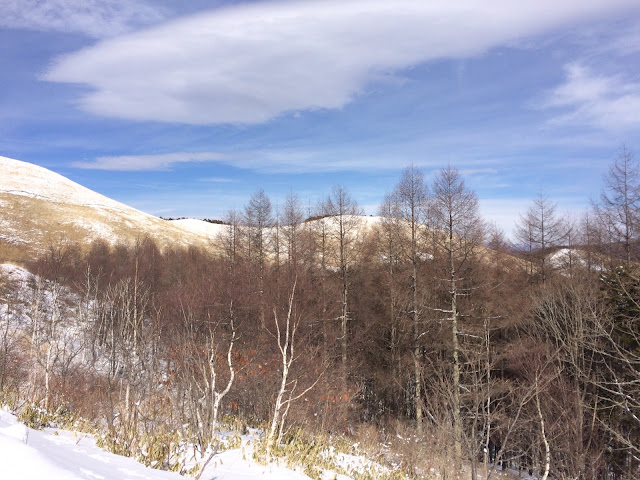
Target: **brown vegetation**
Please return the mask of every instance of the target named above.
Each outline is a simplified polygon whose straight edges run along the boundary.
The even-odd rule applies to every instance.
[[[631,228],[618,228],[622,238],[596,236],[593,222],[580,239],[581,253],[570,265],[548,261],[567,231],[558,217],[552,218],[553,232],[540,241],[537,212],[550,206],[540,198],[524,218],[521,230],[533,244],[517,262],[501,234],[488,229],[477,213],[477,200],[454,168],[441,171],[429,189],[418,170],[410,167],[382,206],[379,226],[365,232],[357,226],[357,205],[341,187],[334,190],[314,221],[303,222],[296,196],[290,196],[284,212],[273,212],[264,191],[254,195],[244,214],[231,213],[219,239],[221,251],[198,248],[162,248],[149,237],[124,247],[96,241],[89,248],[55,242],[29,269],[38,276],[26,287],[0,282],[0,386],[5,394],[50,408],[64,407],[104,424],[112,450],[134,454],[147,436],[178,433],[203,449],[213,441],[219,420],[227,415],[266,427],[266,455],[279,448],[294,427],[311,432],[352,436],[417,478],[495,477],[508,469],[527,470],[542,478],[637,478],[640,435],[640,274],[637,268],[637,238],[626,237]],[[599,225],[606,225],[609,205],[599,206]]]

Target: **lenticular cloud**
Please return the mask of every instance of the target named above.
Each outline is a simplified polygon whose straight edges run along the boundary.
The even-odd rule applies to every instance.
[[[162,20],[164,16],[162,9],[156,8],[142,0],[49,0],[45,1],[37,0],[0,0],[0,26],[11,28],[45,31],[57,31],[69,33],[78,33],[97,38],[110,37],[130,31],[140,26],[156,23]]]
[[[134,33],[110,39],[57,60],[42,78],[49,81],[74,83],[89,86],[89,92],[79,99],[80,108],[97,115],[128,119],[198,124],[241,123],[249,124],[265,122],[284,113],[304,110],[341,108],[360,95],[369,84],[382,76],[396,75],[406,68],[436,59],[465,58],[481,54],[492,48],[586,20],[637,7],[637,0],[609,0],[514,2],[510,0],[443,2],[368,0],[324,0],[308,2],[259,3],[209,11]]]

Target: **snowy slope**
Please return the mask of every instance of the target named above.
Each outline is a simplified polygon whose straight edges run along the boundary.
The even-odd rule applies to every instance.
[[[0,156],[0,193],[6,193],[39,198],[62,203],[109,208],[120,210],[132,210],[131,208],[97,193],[45,168],[29,163]],[[139,211],[143,215],[147,215]]]
[[[178,220],[172,220],[171,223],[187,231],[195,234],[209,237],[211,240],[215,240],[222,234],[224,234],[228,226],[220,224],[215,224],[201,220],[195,219],[180,219]]]
[[[32,430],[17,422],[16,417],[5,411],[0,410],[0,478],[10,480],[96,480],[180,480],[185,478],[176,473],[160,471],[146,467],[133,459],[112,454],[99,449],[91,436],[50,428],[43,431]],[[204,480],[309,480],[307,476],[284,468],[273,466],[261,466],[252,461],[246,460],[240,450],[230,450],[219,455],[210,462],[200,478]]]
[[[17,160],[0,157],[0,260],[20,261],[40,253],[50,245],[65,241],[75,242],[85,246],[100,238],[111,244],[122,243],[132,243],[145,236],[153,238],[161,247],[194,245],[212,249],[212,240],[219,230],[218,226],[198,221],[179,223],[166,221],[135,209],[92,191],[58,174],[41,167]]]
[[[61,431],[56,434],[56,430],[50,429],[43,431],[32,430],[17,422],[14,416],[6,412],[0,412],[0,463],[2,471],[2,478],[10,479],[37,480],[47,479],[56,480],[95,479],[137,479],[142,480],[181,479],[181,475],[158,471],[147,468],[132,459],[110,454],[99,449],[91,437],[79,435],[75,436],[68,432]]]

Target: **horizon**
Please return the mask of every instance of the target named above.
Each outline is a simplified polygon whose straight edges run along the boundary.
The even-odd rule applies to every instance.
[[[242,209],[253,192],[263,188],[275,207],[292,191],[298,195],[306,211],[328,195],[333,185],[342,184],[369,215],[375,215],[385,193],[393,189],[406,165],[413,164],[424,172],[428,184],[440,168],[455,167],[478,196],[481,214],[511,236],[515,222],[540,192],[557,203],[560,214],[579,215],[602,190],[602,179],[623,144],[637,155],[640,113],[640,3],[629,0],[523,4],[499,1],[486,5],[471,1],[441,2],[325,1],[248,2],[244,1],[195,2],[109,0],[90,4],[77,0],[23,1],[0,0],[5,15],[0,20],[2,72],[0,155],[43,166],[108,197],[156,216],[222,219],[229,209]]]

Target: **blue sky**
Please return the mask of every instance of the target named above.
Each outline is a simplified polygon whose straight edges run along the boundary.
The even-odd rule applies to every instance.
[[[441,1],[377,0],[270,1],[0,0],[0,154],[45,166],[107,196],[156,215],[220,218],[231,208],[243,208],[252,192],[262,187],[276,205],[292,190],[308,208],[327,195],[334,184],[342,184],[370,215],[410,162],[422,169],[428,178],[449,164],[462,171],[469,186],[478,193],[482,214],[509,233],[516,218],[539,192],[547,195],[566,213],[578,214],[600,193],[603,175],[623,143],[638,156],[640,124],[640,3],[636,0]]]

